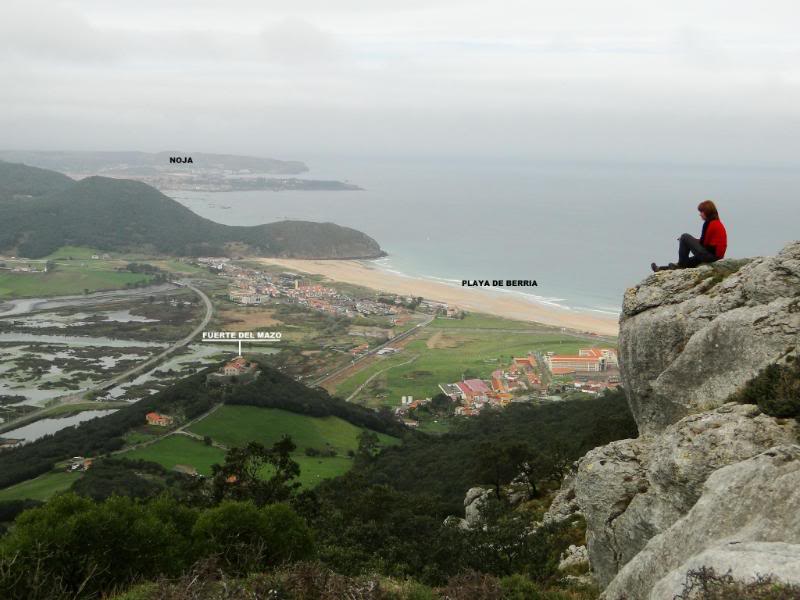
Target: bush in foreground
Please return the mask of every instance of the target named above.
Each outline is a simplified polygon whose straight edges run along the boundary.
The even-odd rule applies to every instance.
[[[753,580],[744,582],[734,579],[731,573],[719,574],[712,568],[704,567],[688,573],[682,594],[676,596],[675,600],[795,600],[800,597],[800,586],[782,583],[769,577],[758,577]]]
[[[796,359],[785,365],[777,364],[770,364],[735,394],[733,399],[739,402],[749,404],[757,404],[764,413],[777,418],[800,418],[800,360]]]

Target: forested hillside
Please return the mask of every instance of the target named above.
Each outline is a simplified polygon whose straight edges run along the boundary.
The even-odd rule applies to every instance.
[[[58,173],[25,166],[0,163],[0,251],[30,258],[46,256],[62,246],[86,246],[108,251],[146,252],[186,256],[252,253],[256,255],[303,258],[368,258],[383,255],[378,243],[364,233],[334,224],[302,221],[287,221],[251,226],[228,226],[205,219],[148,185],[134,181],[101,177],[91,177],[75,182]]]

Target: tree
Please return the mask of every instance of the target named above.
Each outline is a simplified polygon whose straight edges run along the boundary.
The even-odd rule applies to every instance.
[[[258,508],[254,503],[226,500],[216,507],[205,511],[197,520],[192,532],[197,554],[201,556],[215,556],[221,561],[224,571],[240,574],[292,560],[303,560],[313,553],[313,543],[310,531],[305,522],[289,506],[278,504]]]
[[[233,448],[227,453],[224,465],[212,465],[212,497],[216,503],[226,499],[241,500],[252,500],[257,506],[290,500],[301,484],[293,480],[300,475],[300,467],[291,457],[291,452],[297,448],[289,436],[285,436],[270,448],[256,442],[251,442],[242,448]],[[267,480],[263,477],[265,470],[273,472]]]
[[[492,484],[499,499],[500,495],[500,487],[515,478],[523,469],[526,463],[530,464],[535,457],[527,444],[519,443],[499,446],[491,442],[484,442],[479,446],[477,459],[475,467],[475,476],[479,481]]]
[[[430,404],[430,408],[435,412],[441,414],[450,415],[454,413],[455,409],[455,405],[452,399],[448,396],[442,393],[440,393],[433,397]]]
[[[358,447],[355,454],[356,461],[362,463],[370,462],[378,452],[380,449],[379,439],[376,433],[370,430],[363,430],[358,437]]]
[[[138,503],[130,498],[115,496],[99,504],[69,492],[55,497],[42,507],[26,511],[17,518],[14,529],[0,543],[0,589],[4,590],[3,597],[29,598],[76,597],[97,597],[102,592],[127,584],[144,575],[177,574],[192,561],[185,542],[188,530],[182,529],[175,520],[162,520],[163,515],[179,515],[183,528],[194,520],[194,511],[168,499],[160,511],[151,510],[151,505]]]

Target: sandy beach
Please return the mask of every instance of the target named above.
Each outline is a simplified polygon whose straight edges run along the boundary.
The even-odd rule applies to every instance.
[[[308,260],[260,258],[252,260],[306,273],[322,275],[333,281],[358,285],[380,291],[404,295],[416,296],[453,305],[468,311],[485,313],[512,319],[527,321],[604,335],[618,336],[618,323],[616,318],[597,315],[552,307],[513,294],[491,291],[491,288],[470,288],[394,274],[383,270],[365,261],[343,260]]]

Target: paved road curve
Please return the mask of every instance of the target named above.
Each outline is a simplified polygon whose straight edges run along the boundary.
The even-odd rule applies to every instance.
[[[141,372],[159,363],[165,358],[176,350],[191,343],[207,326],[213,314],[213,307],[211,301],[205,293],[187,281],[178,283],[195,292],[201,299],[205,305],[206,311],[204,318],[198,326],[188,335],[182,339],[176,342],[158,354],[128,370],[106,381],[86,390],[81,395],[85,395],[91,392],[106,390],[112,388],[125,381],[131,376]]]
[[[180,286],[190,289],[199,296],[205,305],[206,311],[204,317],[198,326],[194,328],[190,334],[170,346],[156,355],[130,369],[107,380],[79,392],[60,397],[57,406],[74,403],[85,402],[89,394],[108,390],[125,381],[132,376],[156,366],[165,358],[180,348],[189,344],[205,329],[213,315],[213,307],[211,301],[203,291],[186,281],[187,282],[178,282]],[[12,430],[35,421],[41,418],[45,418],[54,406],[50,406],[39,411],[29,413],[18,419],[0,425],[0,433]]]

